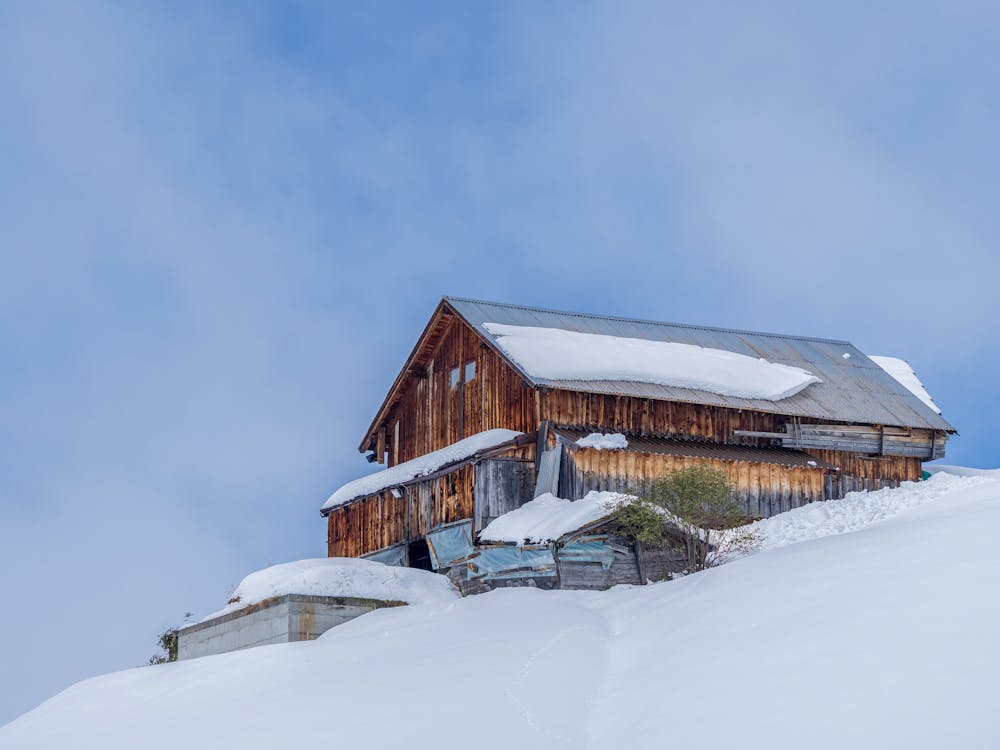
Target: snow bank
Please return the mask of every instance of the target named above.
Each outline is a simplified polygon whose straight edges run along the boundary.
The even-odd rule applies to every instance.
[[[472,435],[446,447],[411,460],[349,482],[334,492],[322,506],[323,511],[336,507],[356,498],[379,492],[418,477],[428,475],[447,465],[467,458],[481,451],[509,442],[524,433],[505,429],[492,429]]]
[[[942,473],[963,477],[982,477],[1000,480],[1000,469],[981,469],[948,465],[928,464],[924,464],[923,469],[934,475]]]
[[[315,558],[280,564],[254,572],[244,578],[233,593],[226,607],[205,617],[203,621],[239,610],[264,600],[290,594],[324,596],[340,596],[377,599],[419,604],[452,600],[460,596],[445,576],[417,569],[398,567],[358,558]]]
[[[876,748],[1000,748],[1000,712],[996,711],[1000,616],[1000,481],[950,482],[946,477],[877,495],[890,503],[893,493],[928,492],[934,498],[858,531],[795,543],[667,583],[603,592],[508,589],[446,603],[379,610],[333,629],[316,641],[268,646],[171,664],[129,670],[80,682],[0,730],[0,749],[39,750],[91,747],[111,750],[238,747],[244,750],[331,745],[386,747],[432,745],[439,750],[509,750],[513,747],[649,749],[711,746],[746,750]]]
[[[695,389],[733,397],[777,401],[794,395],[810,384],[822,381],[806,370],[728,351],[687,344],[574,332],[560,329],[487,323],[483,327],[496,337],[497,344],[532,377],[551,380],[570,380],[629,381]]]
[[[757,551],[773,549],[828,536],[857,531],[893,517],[904,511],[939,500],[945,495],[987,481],[981,477],[964,478],[941,473],[924,482],[904,482],[900,487],[868,492],[851,492],[841,499],[813,503],[767,518],[744,527],[754,533],[760,541]]]
[[[941,410],[933,401],[930,395],[918,378],[911,366],[904,360],[893,357],[886,356],[868,355],[870,359],[877,364],[903,386],[936,413],[941,414]]]
[[[590,491],[583,499],[573,501],[556,497],[550,493],[546,493],[514,510],[495,519],[480,533],[480,541],[501,542],[520,544],[553,541],[568,533],[609,515],[614,506],[631,496],[619,493]]]
[[[610,450],[625,449],[629,446],[626,436],[620,433],[610,433],[606,434],[595,432],[577,440],[576,444],[585,448],[593,448],[599,450]]]

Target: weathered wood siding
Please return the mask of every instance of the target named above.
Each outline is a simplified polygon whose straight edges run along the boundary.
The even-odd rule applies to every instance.
[[[841,470],[828,475],[825,495],[826,499],[840,498],[850,491],[873,490],[898,486],[901,481],[916,481],[921,478],[922,462],[920,458],[901,456],[887,456],[875,458],[839,451],[810,449],[803,451]]]
[[[568,497],[579,498],[592,490],[626,491],[641,495],[648,491],[653,481],[664,475],[689,466],[706,465],[724,472],[749,516],[770,516],[823,498],[826,486],[824,470],[820,468],[791,466],[745,461],[734,461],[621,451],[584,449],[565,451],[559,491]]]
[[[328,515],[328,556],[355,557],[396,544],[422,538],[432,529],[440,525],[473,517],[475,466],[468,464],[447,475],[407,487],[403,497],[396,498],[388,491],[350,503],[334,510]]]
[[[598,562],[585,562],[569,559],[560,559],[557,549],[556,556],[560,589],[590,589],[603,590],[619,584],[641,585],[644,581],[641,577],[633,543],[631,538],[609,535],[608,540],[614,548],[614,557],[609,567],[604,567]]]
[[[356,557],[407,540],[406,527],[407,503],[405,498],[394,498],[388,491],[335,509],[327,516],[328,530],[328,557]]]
[[[944,457],[947,435],[929,430],[895,428],[867,425],[856,425],[787,423],[784,432],[789,436],[782,439],[783,446],[798,449],[814,449],[883,456],[906,456],[930,460]]]
[[[737,443],[755,445],[758,441],[747,439],[734,440],[733,433],[735,429],[757,431],[783,431],[787,417],[759,412],[738,410],[720,407],[619,396],[552,390],[539,394],[539,407],[541,418],[550,420],[557,426],[573,428],[599,428],[641,435],[682,435],[712,440],[721,443]],[[774,441],[765,441],[758,444],[767,444]]]
[[[447,446],[458,440],[488,429],[501,428],[530,432],[538,427],[533,391],[511,367],[500,357],[461,319],[452,316],[431,355],[427,365],[411,377],[398,402],[389,412],[384,424],[390,463],[406,461]],[[475,377],[465,379],[467,362],[475,362]],[[455,387],[451,382],[451,370],[459,367],[460,381]],[[395,439],[398,420],[398,445],[392,444]]]
[[[635,540],[636,557],[642,578],[642,583],[664,580],[685,570],[687,566],[687,552],[683,543],[676,539],[672,539],[667,545],[660,547],[650,546]]]
[[[558,427],[611,430],[640,435],[681,435],[706,439],[725,444],[777,445],[781,442],[765,438],[734,437],[733,431],[786,432],[786,416],[702,405],[563,391],[549,391],[539,394],[539,413]],[[851,491],[897,486],[902,481],[920,479],[921,459],[910,456],[888,456],[875,458],[856,452],[804,449],[808,453],[841,470],[824,478],[823,470],[746,462],[715,462],[725,471],[751,515],[769,516],[815,500],[839,498]],[[637,463],[626,453],[615,459],[615,452],[590,451],[592,455],[581,468],[580,483],[561,490],[574,492],[573,497],[580,497],[591,489],[643,489],[650,480],[669,471],[706,460],[656,456]]]
[[[516,509],[532,499],[532,492],[535,482],[535,461],[504,458],[485,460],[476,465],[474,495],[475,517],[474,531],[478,532],[499,516]]]

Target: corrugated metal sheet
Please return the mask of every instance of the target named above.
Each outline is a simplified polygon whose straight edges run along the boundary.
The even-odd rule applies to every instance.
[[[625,450],[643,453],[684,456],[685,457],[735,461],[743,461],[815,468],[834,469],[831,465],[801,451],[790,449],[721,444],[708,441],[674,438],[627,436],[628,446]],[[577,440],[587,435],[588,431],[553,427],[553,431],[567,443],[575,444]],[[593,449],[576,448],[580,450],[595,450]]]
[[[621,381],[549,380],[533,378],[512,362],[530,384],[549,388],[703,404],[836,421],[955,431],[949,423],[930,409],[863,353],[848,342],[570,313],[451,297],[445,300],[502,355],[506,357],[482,323],[490,322],[512,325],[547,327],[579,332],[669,342],[684,343],[730,351],[808,370],[824,381],[809,386],[795,395],[777,402],[730,397],[699,390]]]

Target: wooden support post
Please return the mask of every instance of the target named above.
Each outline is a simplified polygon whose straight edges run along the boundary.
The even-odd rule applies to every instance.
[[[637,569],[641,585],[645,585],[647,581],[643,565],[641,543],[639,539],[635,537],[632,537]]]
[[[536,478],[541,465],[541,457],[548,446],[548,435],[551,422],[548,420],[543,420],[538,427],[538,435],[536,445],[536,454],[535,458]]]
[[[382,464],[385,462],[386,445],[386,429],[384,423],[378,428],[376,450],[376,457],[377,463]]]

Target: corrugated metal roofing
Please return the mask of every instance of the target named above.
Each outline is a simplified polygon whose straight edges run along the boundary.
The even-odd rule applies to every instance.
[[[628,446],[625,450],[644,453],[735,461],[746,461],[791,466],[830,469],[836,468],[801,451],[774,447],[761,447],[720,444],[709,441],[675,438],[631,436],[627,436]],[[553,432],[572,444],[589,434],[588,430],[553,428]]]
[[[532,384],[540,387],[703,404],[836,421],[954,431],[953,427],[849,342],[832,340],[685,325],[565,312],[446,296],[446,301]],[[730,351],[808,370],[824,382],[810,385],[795,395],[777,402],[727,396],[691,389],[624,381],[582,380],[550,380],[534,378],[506,355],[482,324],[487,323],[545,327],[579,332],[667,342],[684,343]]]

